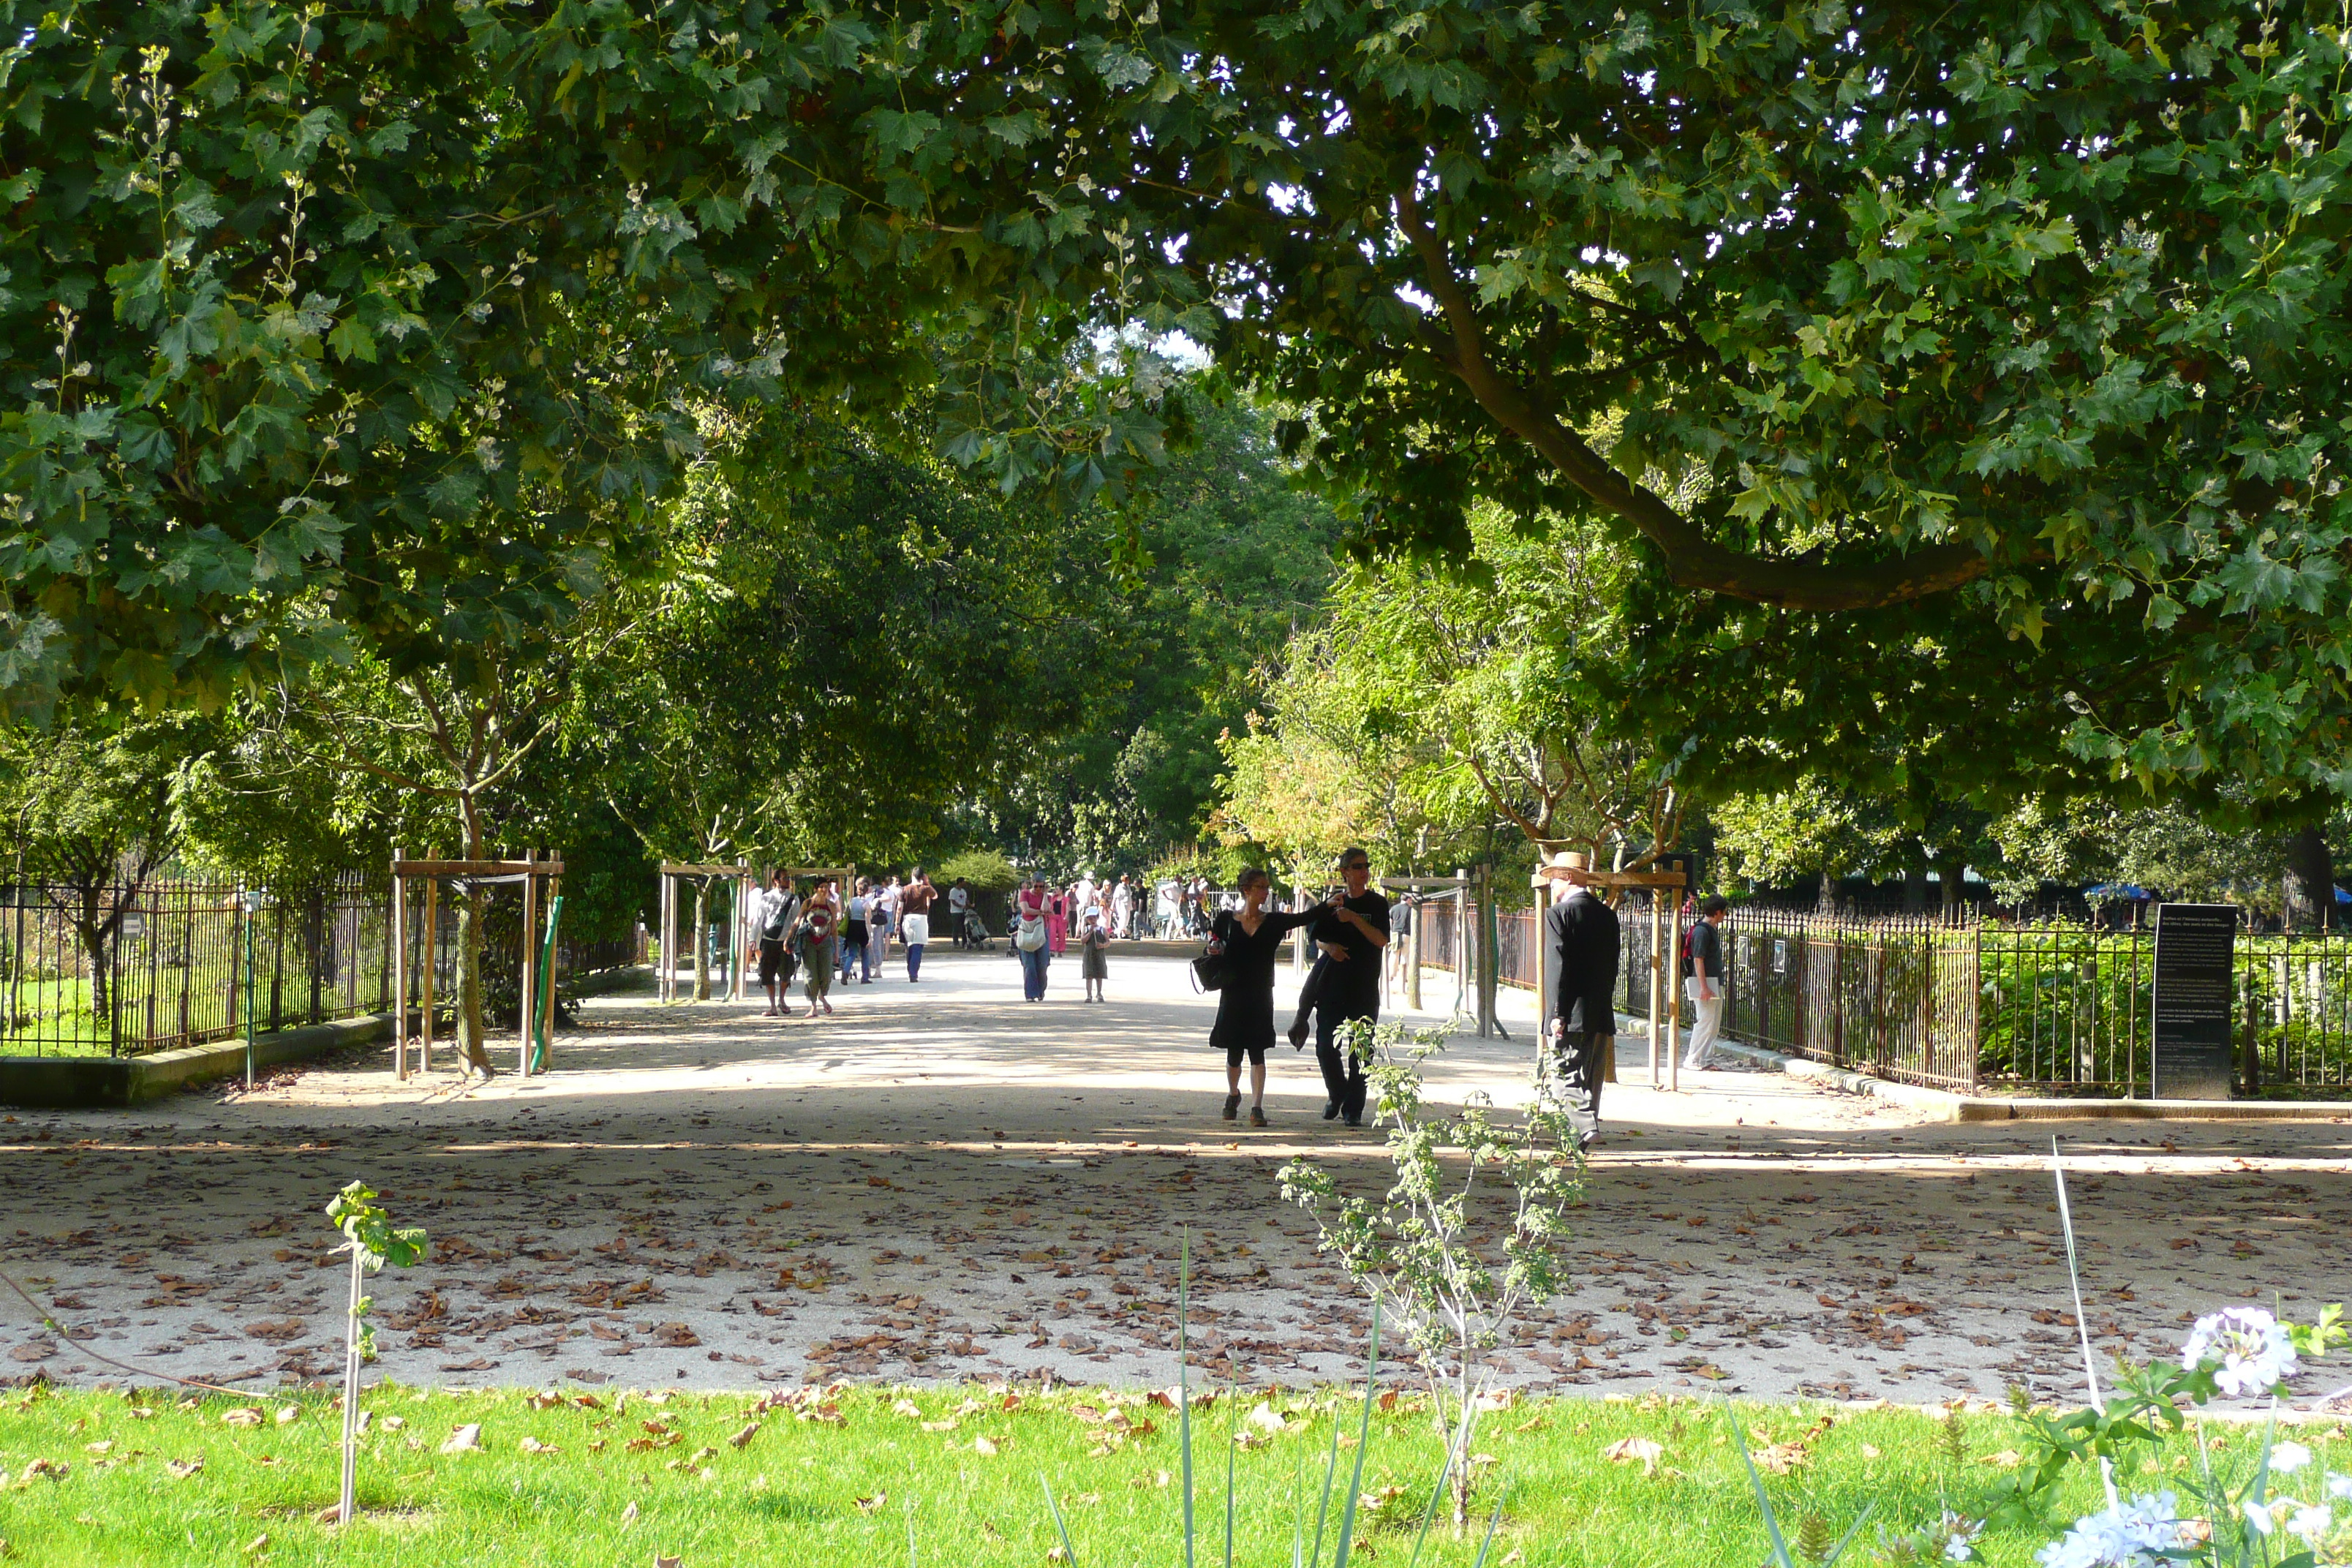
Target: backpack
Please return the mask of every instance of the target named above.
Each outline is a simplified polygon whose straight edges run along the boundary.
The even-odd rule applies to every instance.
[[[770,903],[760,932],[763,940],[782,941],[790,929],[797,900],[787,893],[779,895]]]

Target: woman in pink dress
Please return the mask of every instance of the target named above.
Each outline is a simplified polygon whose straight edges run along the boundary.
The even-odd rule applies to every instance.
[[[1045,910],[1049,951],[1055,955],[1066,953],[1068,925],[1069,896],[1066,890],[1055,889],[1047,896]]]

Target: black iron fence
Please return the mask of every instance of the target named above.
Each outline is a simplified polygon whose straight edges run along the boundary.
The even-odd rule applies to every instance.
[[[392,961],[388,886],[353,874],[318,889],[267,897],[249,917],[236,886],[173,880],[131,886],[31,885],[0,889],[0,1055],[135,1055],[241,1037],[249,1023],[258,1032],[384,1011],[391,1006]],[[520,899],[489,889],[482,944],[485,993],[492,1012],[512,1013],[519,988]],[[411,913],[410,958],[418,964],[430,948],[438,999],[454,996],[457,973],[456,916],[443,900],[428,942],[421,907]],[[612,941],[559,942],[559,976],[644,962],[641,932]]]
[[[1724,921],[1727,1037],[1885,1078],[1955,1090],[2143,1096],[2149,1094],[2154,933],[2054,921],[2018,924],[1914,916],[1822,915],[1739,908]],[[2242,933],[2235,945],[2233,994],[2242,1092],[2284,1097],[2339,1094],[2352,1085],[2352,933]],[[1651,925],[1637,894],[1623,911],[1619,1007],[1633,1016],[1648,1016]],[[1498,980],[1532,988],[1538,955],[1531,910],[1498,911]],[[1459,947],[1459,919],[1449,905],[1423,910],[1423,962],[1450,970]],[[1665,972],[1679,991],[1677,954],[1669,952]],[[1671,943],[1685,927],[1671,921],[1662,923]]]

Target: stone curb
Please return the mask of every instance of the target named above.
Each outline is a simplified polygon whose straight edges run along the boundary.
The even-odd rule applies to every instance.
[[[124,1109],[157,1100],[200,1083],[243,1074],[247,1058],[244,1041],[233,1040],[128,1058],[0,1058],[0,1103],[18,1108],[61,1110]],[[393,1015],[383,1013],[257,1035],[253,1058],[257,1069],[314,1058],[388,1037]]]
[[[2304,1121],[2352,1120],[2352,1103],[2338,1101],[2227,1101],[2118,1099],[2047,1100],[1957,1095],[1948,1091],[1893,1081],[1754,1047],[1719,1039],[1715,1048],[1773,1070],[1817,1082],[1841,1092],[1885,1100],[1955,1122],[2080,1120]]]
[[[0,1057],[0,1105],[21,1109],[62,1110],[124,1109],[146,1103],[205,1082],[242,1075],[247,1052],[243,1040],[230,1040],[123,1058],[100,1058]],[[351,1047],[389,1038],[392,1014],[379,1013],[257,1035],[253,1057],[257,1069],[320,1058]],[[578,996],[607,994],[650,983],[650,966],[631,966],[589,975],[569,988]]]

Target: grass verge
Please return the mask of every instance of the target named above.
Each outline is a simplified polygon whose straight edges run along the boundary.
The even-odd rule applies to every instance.
[[[1180,1561],[1180,1470],[1173,1410],[1133,1391],[847,1389],[793,1408],[751,1395],[372,1390],[358,1494],[363,1519],[345,1531],[314,1519],[337,1495],[339,1420],[329,1399],[197,1400],[37,1389],[0,1403],[0,1530],[10,1561],[62,1568],[415,1563],[548,1568],[682,1560],[685,1568],[899,1563],[921,1563],[1041,1566],[1059,1542],[1038,1479],[1050,1479],[1082,1566]],[[1490,1562],[1522,1568],[1719,1568],[1764,1561],[1766,1540],[1721,1405],[1652,1396],[1627,1401],[1527,1400],[1486,1416],[1477,1444],[1486,1506],[1506,1487],[1504,1521]],[[1789,1527],[1812,1515],[1837,1535],[1874,1499],[1877,1524],[1899,1534],[1989,1499],[2020,1436],[2010,1416],[1975,1414],[1952,1426],[1912,1410],[1741,1405],[1729,1407],[1769,1467],[1768,1488]],[[1351,1447],[1362,1395],[1339,1386],[1272,1401],[1223,1394],[1195,1415],[1202,1563],[1223,1561],[1224,1447],[1234,1447],[1236,1563],[1290,1563],[1296,1508],[1309,1536],[1335,1417]],[[1409,1394],[1376,1414],[1370,1439],[1360,1561],[1404,1564],[1441,1451]],[[1992,1531],[1979,1545],[1987,1563],[2022,1568],[2053,1531]],[[2260,1428],[2212,1427],[2216,1467],[2251,1465]],[[2126,1489],[2153,1489],[2190,1465],[2193,1437],[2179,1437]],[[2340,1426],[2299,1433],[2323,1465],[2352,1469],[2352,1445]],[[1459,1542],[1441,1523],[1422,1561],[1462,1568],[1476,1555],[1478,1529]],[[2058,1502],[2063,1519],[2096,1505],[2096,1478],[2083,1471]],[[1651,1460],[1607,1458],[1611,1447],[1636,1437],[1660,1446]],[[443,1453],[454,1430],[478,1424],[479,1448]]]

